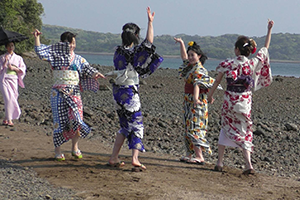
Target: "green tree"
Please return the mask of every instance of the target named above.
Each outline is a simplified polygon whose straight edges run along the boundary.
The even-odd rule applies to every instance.
[[[44,10],[42,4],[37,2],[37,0],[0,0],[0,26],[7,30],[12,31],[18,32],[25,35],[29,37],[29,39],[20,43],[16,44],[17,48],[16,51],[19,53],[33,49],[34,45],[34,39],[30,33],[35,29],[42,29],[42,21],[40,16],[44,13]],[[48,43],[50,42],[43,37],[40,40],[44,43]],[[3,45],[0,49],[4,50]]]

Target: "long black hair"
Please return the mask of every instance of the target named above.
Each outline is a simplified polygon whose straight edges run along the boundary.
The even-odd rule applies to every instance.
[[[191,41],[193,42],[189,42],[189,46],[187,50],[187,52],[191,50],[195,52],[197,55],[201,55],[200,59],[199,59],[202,65],[203,65],[208,58],[203,52],[200,47],[201,46],[196,43],[197,42]]]
[[[135,45],[139,44],[140,36],[139,38],[140,30],[140,29],[136,24],[132,23],[128,23],[124,25],[122,29],[123,31],[121,36],[122,40],[122,44],[125,46],[129,46],[133,43]]]

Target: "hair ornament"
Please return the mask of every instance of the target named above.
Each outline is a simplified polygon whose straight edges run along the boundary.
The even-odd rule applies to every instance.
[[[194,44],[193,40],[192,42],[191,40],[188,44],[188,46],[193,46]]]
[[[127,28],[124,30],[127,32],[135,33],[133,29]]]
[[[250,44],[248,43],[246,43],[242,46],[245,47]]]
[[[254,54],[256,52],[257,48],[256,49],[257,45],[256,42],[252,39],[250,37],[249,42],[253,48],[252,47],[252,52],[250,53]]]

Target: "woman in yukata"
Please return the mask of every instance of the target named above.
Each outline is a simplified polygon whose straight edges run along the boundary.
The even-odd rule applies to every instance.
[[[144,152],[145,150],[142,141],[144,128],[142,118],[141,105],[139,95],[139,77],[145,78],[154,72],[159,66],[164,59],[155,53],[155,47],[153,44],[153,27],[152,23],[154,18],[154,13],[151,14],[150,7],[147,8],[148,20],[148,26],[146,38],[140,45],[138,45],[140,28],[134,23],[128,23],[123,26],[122,31],[122,45],[117,47],[115,53],[113,62],[114,62],[115,71],[110,72],[105,76],[116,76],[113,85],[113,94],[115,105],[119,118],[120,128],[115,141],[112,154],[108,162],[108,166],[120,167],[125,166],[124,162],[120,161],[118,157],[120,149],[127,137],[129,149],[132,149],[132,165],[134,166],[131,171],[141,171],[146,170],[146,166],[140,163],[138,157],[139,151]]]
[[[248,57],[256,52],[256,45],[255,41],[245,36],[238,37],[235,46],[234,52],[237,57],[233,59],[228,59],[220,63],[216,70],[218,73],[215,83],[208,95],[208,100],[213,101],[212,97],[216,87],[220,82],[223,76],[225,76],[227,84],[227,88],[224,94],[224,100],[222,108],[221,128],[218,145],[218,160],[214,171],[222,171],[225,146],[238,147],[242,149],[246,165],[243,174],[247,175],[256,173],[255,172],[251,163],[251,153],[253,150],[253,138],[251,114],[252,96],[252,87],[255,91],[261,88],[270,85],[272,81],[268,50],[271,38],[271,32],[274,22],[272,21],[268,21],[267,33],[264,47],[259,50],[256,56],[250,59]]]
[[[202,51],[199,45],[195,42],[189,42],[187,52],[183,40],[180,38],[174,38],[175,42],[180,44],[181,57],[183,61],[183,65],[179,69],[179,75],[184,78],[185,83],[184,92],[184,96],[183,109],[184,113],[183,118],[184,130],[185,130],[184,134],[183,134],[186,152],[186,156],[181,156],[180,161],[201,165],[205,164],[203,156],[202,151],[207,151],[210,155],[212,152],[208,142],[205,137],[206,136],[208,121],[208,106],[207,95],[209,88],[211,88],[215,80],[209,76],[207,70],[203,66],[207,58],[207,57]],[[191,157],[195,154],[194,158]]]
[[[23,88],[25,87],[23,81],[24,76],[25,78],[26,70],[26,66],[21,56],[15,54],[14,52],[15,46],[13,42],[8,42],[5,46],[8,52],[0,57],[0,81],[1,79],[0,89],[4,100],[5,112],[5,118],[2,123],[3,125],[14,126],[12,119],[19,119],[21,112],[18,102],[18,95],[19,97],[18,89],[18,85]]]
[[[53,140],[55,148],[55,159],[59,161],[65,160],[64,154],[62,154],[60,146],[72,138],[72,151],[71,155],[76,159],[82,158],[82,154],[78,147],[78,141],[80,137],[86,137],[91,131],[90,127],[83,122],[83,108],[80,91],[85,90],[91,90],[95,92],[99,89],[99,84],[96,79],[105,77],[95,69],[89,65],[89,63],[82,57],[74,53],[76,45],[75,35],[70,32],[66,32],[61,35],[61,42],[53,45],[47,46],[43,44],[40,44],[40,40],[39,35],[42,33],[37,30],[33,33],[35,39],[35,50],[39,57],[44,60],[49,62],[53,71],[53,84],[50,97],[51,103],[54,127]]]

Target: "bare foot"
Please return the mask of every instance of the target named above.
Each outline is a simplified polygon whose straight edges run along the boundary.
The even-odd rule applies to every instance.
[[[142,164],[137,160],[138,161],[132,161],[132,165],[135,167],[138,167],[144,170],[146,170],[146,166]]]

